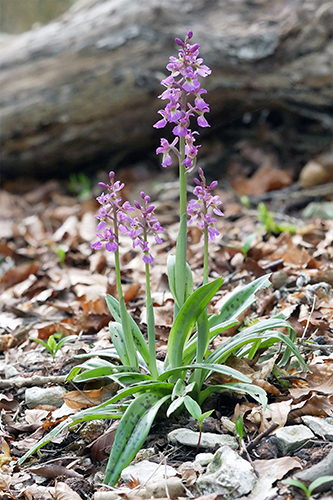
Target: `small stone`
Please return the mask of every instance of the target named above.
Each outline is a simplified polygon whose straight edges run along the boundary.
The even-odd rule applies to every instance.
[[[251,492],[257,480],[254,470],[250,463],[239,456],[238,453],[227,446],[222,446],[215,454],[207,468],[207,472],[198,478],[196,485],[201,495],[218,494],[225,495],[229,500],[238,498]]]
[[[104,433],[106,425],[105,420],[98,419],[100,420],[96,420],[88,421],[80,431],[80,435],[81,437],[85,442],[86,443],[90,443],[96,439],[101,435]]]
[[[309,428],[304,425],[295,425],[277,429],[271,438],[273,440],[274,440],[278,447],[280,452],[285,455],[300,448],[307,442],[311,439],[315,439],[315,436]]]
[[[205,466],[209,464],[212,460],[214,456],[212,453],[200,453],[196,455],[195,459],[195,463],[199,463],[201,466]]]
[[[227,446],[233,449],[238,449],[238,444],[236,438],[232,436],[225,434],[206,433],[202,433],[201,438],[200,444],[200,448],[208,449],[212,450],[216,449],[216,446]],[[168,435],[168,440],[173,444],[179,444],[184,445],[195,448],[197,447],[200,433],[184,428],[172,430]]]
[[[165,479],[155,483],[148,483],[146,486],[146,498],[152,498],[150,497],[159,498],[176,498],[180,497],[185,496],[185,489],[182,483],[181,478],[175,477],[170,477],[172,478]],[[164,469],[164,466],[161,467]]]
[[[326,457],[316,464],[302,471],[296,473],[295,475],[298,480],[312,482],[320,477],[327,476],[333,476],[333,447]],[[322,485],[314,490],[315,492],[322,491],[326,491],[330,490],[333,486],[333,481],[331,481]]]
[[[150,481],[159,482],[167,477],[171,477],[177,474],[176,470],[170,466],[161,466],[157,463],[151,462],[147,460],[142,461],[137,463],[129,466],[124,469],[121,474],[121,478],[126,482],[130,482],[131,478],[138,480],[140,484],[144,484]]]
[[[322,438],[324,438],[333,441],[333,425],[325,419],[312,416],[303,416],[302,421],[305,425],[311,429],[311,431]]]
[[[48,388],[33,387],[25,389],[25,402],[28,408],[35,408],[39,405],[51,405],[60,408],[64,404],[63,397],[67,391],[63,387],[59,386],[53,386]]]

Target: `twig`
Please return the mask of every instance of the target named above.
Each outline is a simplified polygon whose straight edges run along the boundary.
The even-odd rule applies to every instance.
[[[277,423],[273,423],[270,427],[261,433],[252,441],[248,444],[246,448],[248,452],[251,452],[260,442],[263,438],[267,436],[272,432],[279,427],[279,424]]]
[[[306,325],[303,333],[301,339],[304,339],[306,333],[309,326],[310,321],[312,314],[313,314],[316,301],[316,297],[314,294],[313,299],[313,303],[311,311],[308,317]]]
[[[44,376],[34,375],[31,377],[27,378],[19,376],[4,380],[0,380],[0,389],[10,389],[14,387],[19,388],[23,387],[40,386],[46,385],[51,383],[54,384],[64,384],[66,380],[66,376]]]

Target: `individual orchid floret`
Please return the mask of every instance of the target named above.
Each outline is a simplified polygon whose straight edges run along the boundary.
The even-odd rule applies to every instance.
[[[213,242],[219,234],[215,227],[216,218],[213,215],[223,216],[223,214],[219,207],[222,203],[219,196],[210,194],[217,186],[217,181],[213,181],[208,187],[206,184],[206,180],[203,172],[201,168],[198,169],[200,179],[195,178],[194,181],[197,184],[193,191],[197,198],[189,201],[187,209],[187,214],[191,216],[189,223],[190,225],[196,222],[197,227],[204,232],[207,228],[208,240]]]
[[[119,229],[133,240],[133,248],[140,247],[143,252],[143,261],[147,264],[151,264],[154,260],[150,252],[149,244],[147,238],[148,234],[153,234],[156,243],[162,243],[162,239],[160,238],[158,233],[160,233],[164,231],[158,220],[154,214],[155,206],[149,204],[151,198],[142,191],[140,195],[143,201],[141,206],[139,202],[134,201],[135,208],[139,211],[140,215],[135,217],[127,217],[126,225],[122,225]]]
[[[170,154],[170,150],[172,150],[177,154],[179,154],[178,150],[175,147],[178,141],[178,137],[177,136],[171,144],[165,139],[163,137],[161,140],[161,145],[156,151],[157,154],[161,153],[163,154],[162,165],[164,167],[166,167],[172,164],[172,159]]]

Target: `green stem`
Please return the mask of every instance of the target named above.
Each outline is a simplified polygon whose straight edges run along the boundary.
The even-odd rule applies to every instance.
[[[138,359],[136,353],[135,346],[132,334],[129,318],[129,314],[126,307],[122,291],[121,278],[120,266],[119,251],[119,247],[115,252],[115,260],[116,282],[119,303],[120,313],[121,320],[124,338],[125,346],[129,361],[130,365],[134,368],[139,368]],[[116,240],[118,241],[118,235],[117,214],[116,207],[114,207],[114,232],[116,236]]]
[[[176,277],[176,291],[179,303],[179,307],[175,308],[174,317],[178,315],[178,310],[182,307],[185,302],[185,285],[186,263],[186,253],[187,247],[186,243],[187,237],[187,222],[186,218],[187,198],[187,183],[185,167],[182,163],[185,158],[185,138],[181,136],[180,141],[179,174],[180,196],[180,221],[181,221],[178,238],[178,239],[185,244],[177,245],[176,258],[176,268],[179,273],[178,277]]]
[[[205,224],[203,233],[204,235],[204,253],[203,272],[203,284],[207,284],[208,282],[208,236],[208,229],[206,225]]]
[[[149,366],[150,372],[153,378],[156,380],[159,374],[157,369],[156,358],[156,348],[155,325],[153,305],[151,296],[150,281],[150,275],[149,264],[145,263],[146,287],[146,298],[147,320],[148,337],[149,357]],[[146,229],[144,229],[144,236],[146,240]]]
[[[180,154],[179,161],[179,172],[180,194],[180,220],[182,215],[186,214],[187,202],[187,188],[186,169],[185,165],[181,163],[185,160],[185,139],[183,135],[180,139],[179,150]]]

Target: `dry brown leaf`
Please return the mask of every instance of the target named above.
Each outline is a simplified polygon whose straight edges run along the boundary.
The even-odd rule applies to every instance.
[[[54,488],[50,487],[45,492],[45,500],[82,500],[80,496],[69,487],[66,483],[61,482],[57,483]]]
[[[119,420],[116,420],[109,428],[109,429],[87,446],[87,449],[91,449],[91,458],[93,463],[100,463],[104,460],[109,456],[111,447],[112,447],[117,429],[119,424]]]
[[[124,286],[124,297],[125,303],[127,303],[131,301],[136,297],[141,285],[140,284],[139,282],[135,282],[137,283],[133,283],[125,288]]]
[[[289,172],[268,166],[264,165],[249,179],[243,176],[234,177],[230,182],[234,190],[243,195],[250,195],[257,196],[266,192],[286,187],[292,184],[292,178]]]
[[[310,397],[306,400],[292,406],[289,414],[289,418],[292,419],[305,415],[326,417],[327,416],[333,416],[333,395],[328,396],[320,395],[315,393],[311,393]]]
[[[4,491],[9,490],[10,487],[12,482],[11,480],[11,476],[7,474],[0,474],[0,491]]]
[[[265,418],[269,421],[270,425],[276,422],[281,428],[286,424],[292,403],[292,399],[290,399],[286,401],[281,401],[277,403],[270,403],[268,408],[265,409],[264,414]]]
[[[13,267],[6,272],[2,277],[0,281],[1,285],[1,289],[4,290],[15,285],[15,284],[20,283],[28,278],[31,274],[33,275],[37,273],[40,267],[40,263],[36,262],[31,264],[24,264]]]
[[[289,457],[281,457],[281,458],[265,460],[255,460],[252,464],[255,469],[259,474],[259,479],[251,493],[245,497],[241,497],[237,500],[263,500],[275,496],[274,493],[277,492],[277,488],[272,486],[276,481],[282,479],[283,476],[293,469],[302,469],[302,468],[299,458]]]
[[[0,453],[0,468],[2,468],[5,464],[9,463],[12,459],[10,452],[10,448],[7,442],[3,438],[1,439],[2,453]]]
[[[15,400],[14,399],[12,395],[9,395],[7,396],[3,394],[0,394],[0,409],[4,409],[6,411],[16,411],[19,405],[19,403]]]
[[[85,391],[71,391],[66,393],[63,398],[67,406],[73,409],[82,409],[91,407],[100,404],[113,396],[116,392],[118,387],[117,384],[110,384],[100,389],[97,389]]]
[[[302,376],[306,379],[309,387],[301,388],[297,388],[289,389],[291,396],[297,399],[308,394],[313,391],[320,393],[327,394],[333,394],[333,358],[325,363],[319,364],[312,364],[308,367],[312,373],[307,373]]]
[[[39,476],[51,479],[55,479],[60,476],[74,477],[78,478],[82,478],[82,475],[72,470],[60,465],[53,464],[51,465],[40,466],[34,467],[29,467],[27,470],[30,472]]]

